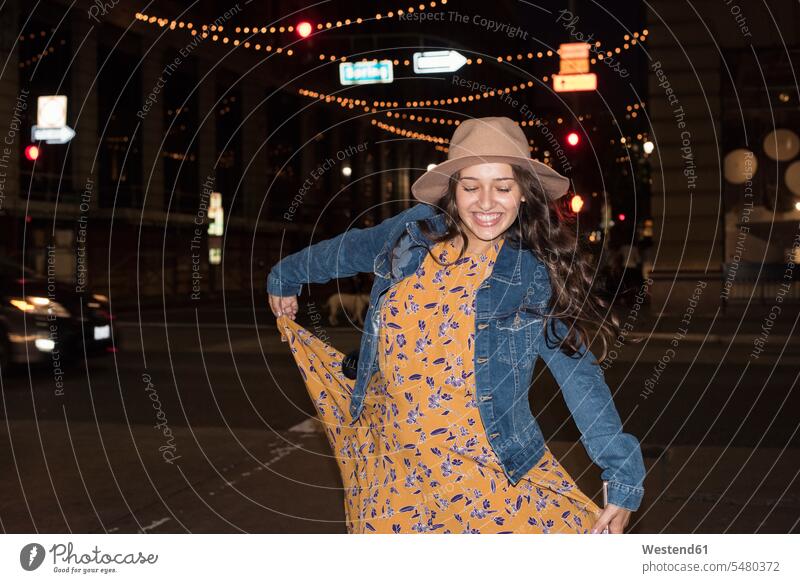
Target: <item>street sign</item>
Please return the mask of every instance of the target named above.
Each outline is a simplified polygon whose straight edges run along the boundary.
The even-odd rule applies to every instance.
[[[37,125],[41,128],[59,128],[66,125],[67,111],[67,96],[61,95],[51,95],[47,96],[39,96],[37,100]]]
[[[575,43],[563,43],[559,45],[558,53],[561,60],[583,59],[589,58],[590,44],[583,42],[577,42]]]
[[[558,52],[560,59],[560,67],[559,74],[553,74],[553,87],[556,92],[591,91],[597,89],[597,79],[595,74],[589,72],[589,63],[590,45],[586,43],[564,43],[559,46]]]
[[[343,62],[339,64],[340,82],[343,85],[350,85],[380,83],[389,83],[393,82],[393,64],[391,60],[374,60],[370,61],[350,62]]]
[[[414,72],[418,74],[441,73],[454,72],[461,68],[467,61],[465,57],[457,51],[451,50],[438,51],[416,52],[413,56],[413,64]]]
[[[559,46],[558,52],[560,59],[560,67],[559,74],[563,75],[572,74],[583,74],[589,72],[589,55],[590,45],[587,43],[564,43]]]
[[[31,129],[31,137],[32,141],[44,141],[49,144],[64,144],[69,142],[76,134],[74,130],[70,127],[65,125],[61,127],[51,128],[46,127],[44,128],[34,125]]]
[[[553,74],[553,87],[556,92],[593,91],[597,89],[597,78],[595,73],[588,73],[586,74],[563,75]]]

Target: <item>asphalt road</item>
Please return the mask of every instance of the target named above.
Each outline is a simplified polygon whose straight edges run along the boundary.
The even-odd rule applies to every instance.
[[[64,395],[57,394],[52,367],[20,368],[3,375],[0,439],[0,528],[6,532],[240,532],[344,532],[341,492],[336,466],[321,434],[306,430],[313,410],[286,344],[280,342],[271,317],[242,308],[224,311],[208,308],[170,311],[168,321],[157,311],[119,315],[119,353],[70,365],[63,373]],[[673,356],[668,339],[659,337],[624,349],[605,374],[626,429],[638,437],[655,459],[661,449],[746,451],[800,447],[798,424],[797,356],[778,341],[758,360],[748,359],[751,347],[747,342],[683,340]],[[555,383],[540,361],[530,400],[544,432],[552,442],[574,443],[579,436]],[[354,329],[328,328],[332,343],[344,353],[358,346],[359,335]],[[591,489],[594,472],[590,470],[577,479]],[[797,497],[798,485],[786,481],[788,492]],[[672,355],[656,377],[666,353]],[[706,528],[723,528],[713,521]],[[586,464],[585,455],[574,463]]]

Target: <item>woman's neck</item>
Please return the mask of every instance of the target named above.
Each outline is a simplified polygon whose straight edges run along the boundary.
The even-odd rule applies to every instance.
[[[501,235],[492,240],[488,241],[476,238],[468,238],[468,245],[465,254],[473,256],[486,253],[492,246],[503,239],[502,233]],[[460,237],[455,237],[454,243],[459,254],[462,245],[462,241]]]

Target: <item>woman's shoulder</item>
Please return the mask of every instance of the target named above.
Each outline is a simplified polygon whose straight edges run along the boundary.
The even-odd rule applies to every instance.
[[[441,210],[430,204],[422,202],[418,202],[400,212],[398,216],[403,216],[408,221],[429,218],[441,213]]]

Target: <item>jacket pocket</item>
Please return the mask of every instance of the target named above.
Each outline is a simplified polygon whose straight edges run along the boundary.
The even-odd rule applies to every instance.
[[[506,330],[515,332],[523,329],[542,321],[542,317],[534,316],[522,310],[519,310],[510,315],[497,319],[497,328],[500,330]]]
[[[498,338],[498,360],[503,363],[511,365],[516,368],[525,368],[535,356],[534,341],[541,327],[542,318],[518,309],[511,314],[496,319],[496,331]]]

